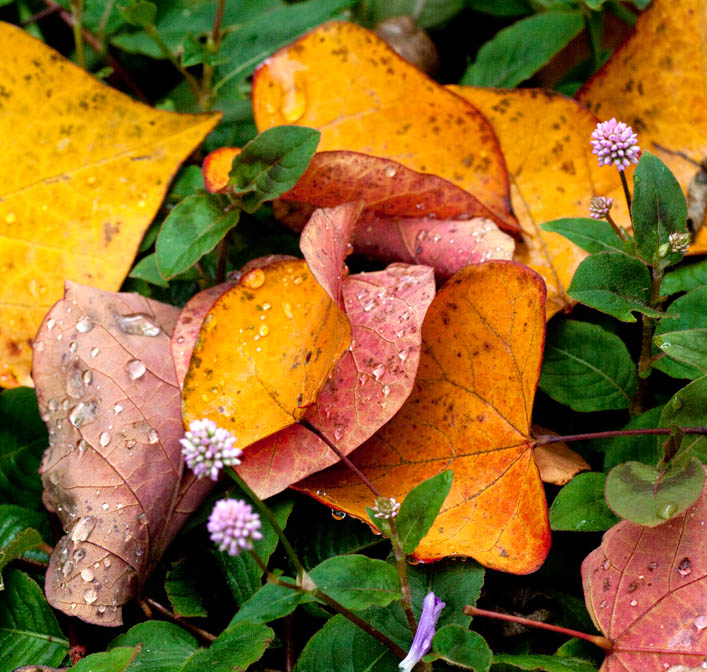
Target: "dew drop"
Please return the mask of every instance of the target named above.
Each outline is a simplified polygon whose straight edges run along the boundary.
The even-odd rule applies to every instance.
[[[387,177],[391,178],[395,176],[396,174],[396,170],[394,166],[389,164],[385,168],[385,173]]]
[[[264,337],[268,335],[269,333],[269,327],[264,324],[260,326],[259,330],[259,334]]]
[[[157,443],[159,440],[159,436],[157,430],[153,428],[150,428],[147,435],[148,441],[148,443],[153,444]]]
[[[302,276],[296,276],[293,281],[293,284],[297,285],[301,284],[303,280]]]
[[[81,572],[81,576],[82,580],[86,582],[90,582],[94,580],[94,574],[92,570],[88,568],[84,568]]]
[[[285,316],[286,317],[291,320],[293,319],[293,315],[290,303],[284,301],[281,305],[283,312]]]
[[[97,522],[95,518],[89,516],[81,518],[74,526],[71,533],[71,540],[75,542],[81,542],[87,540],[95,527]],[[76,557],[76,552],[73,558],[76,560],[81,559]]]
[[[382,389],[382,392],[384,396],[388,396],[390,393],[390,388],[388,385],[384,385]]]
[[[78,319],[76,326],[76,330],[81,333],[86,333],[91,331],[94,327],[92,320],[87,316],[83,316]]]
[[[690,558],[686,557],[681,560],[678,566],[678,571],[681,576],[688,576],[691,572],[691,563]]]
[[[136,313],[124,315],[115,313],[115,319],[121,331],[129,335],[136,335],[152,337],[158,336],[161,332],[161,328],[152,321],[152,317],[144,313]]]
[[[344,432],[343,432],[342,428],[337,426],[334,431],[334,437],[336,441],[340,441],[343,436]]]
[[[45,346],[44,342],[43,342],[38,341],[33,343],[33,349],[38,352],[42,352],[45,348]]]
[[[304,115],[307,105],[307,97],[302,75],[298,73],[294,73],[292,84],[287,89],[283,89],[283,93],[280,111],[286,123],[292,124],[300,120]]]
[[[85,385],[89,385],[92,383],[93,379],[93,372],[89,369],[88,369],[83,372],[82,376],[82,380]]]
[[[245,274],[241,279],[240,283],[246,287],[253,289],[256,289],[262,287],[265,281],[265,272],[260,268],[256,268]]]
[[[72,561],[71,560],[67,560],[64,564],[62,568],[62,572],[65,577],[67,577],[73,570],[74,565]]]
[[[76,444],[76,448],[78,449],[79,453],[84,453],[88,445],[87,441],[83,439],[79,439]]]
[[[111,506],[107,503],[103,503],[102,505],[102,509],[105,511],[107,511],[110,507]]]
[[[382,364],[377,364],[372,371],[372,373],[376,381],[380,380],[380,378],[384,375],[385,371],[385,366]]]
[[[121,404],[115,404],[113,408],[115,414],[119,414],[120,413],[123,411],[123,408]]]
[[[676,512],[678,507],[673,504],[668,504],[657,513],[659,517],[667,520],[673,516]]]
[[[105,613],[106,609],[105,605],[101,605],[97,606],[97,611],[100,615],[101,614]]]
[[[703,615],[699,615],[701,616],[696,617],[694,621],[693,620],[694,625],[699,632],[707,627],[707,616]]]
[[[125,369],[129,376],[132,380],[136,380],[140,378],[144,375],[146,371],[146,367],[143,361],[138,359],[132,359],[125,364]]]
[[[97,600],[98,596],[96,591],[92,589],[85,591],[83,597],[84,601],[88,604],[93,604]]]
[[[110,558],[106,557],[103,561],[103,565],[107,568],[111,566],[111,562]]]
[[[100,351],[98,347],[93,347],[90,352],[91,357],[94,358],[98,355]]]
[[[331,512],[332,517],[336,520],[343,520],[347,516],[346,512],[341,511],[333,509]]]
[[[108,445],[111,441],[111,437],[109,433],[105,431],[101,433],[99,437],[99,441],[100,445],[104,447]]]
[[[54,399],[50,399],[47,405],[49,410],[52,412],[56,411],[58,407],[58,402]]]
[[[635,600],[631,600],[629,604],[633,607],[637,606],[638,602],[634,599]]]
[[[68,418],[72,425],[77,428],[91,423],[96,420],[97,412],[97,405],[95,401],[91,401],[87,403],[80,402],[70,410]]]
[[[55,327],[56,321],[54,318],[51,318],[47,321],[46,326],[47,330],[50,331]]]
[[[421,562],[412,556],[408,556],[407,559],[407,563],[413,566],[421,564],[419,563]]]
[[[78,348],[78,343],[75,341],[74,341],[70,344],[69,349],[69,350],[72,354],[76,352]]]

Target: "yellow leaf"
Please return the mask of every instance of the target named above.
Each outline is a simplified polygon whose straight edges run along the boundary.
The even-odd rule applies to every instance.
[[[106,86],[21,29],[0,22],[0,174],[0,270],[4,279],[0,290],[0,386],[30,385],[31,342],[45,312],[62,296],[65,279],[107,290],[118,289],[129,269],[142,236],[154,216],[180,163],[218,122],[220,114],[187,115],[153,110]]]

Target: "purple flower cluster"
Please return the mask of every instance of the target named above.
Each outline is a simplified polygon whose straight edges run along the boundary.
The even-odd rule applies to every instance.
[[[602,219],[606,218],[613,204],[613,198],[601,196],[591,198],[589,209],[590,216],[595,219]]]
[[[261,523],[259,517],[244,500],[226,499],[217,502],[210,515],[207,525],[211,540],[218,545],[220,550],[226,552],[232,556],[237,556],[243,550],[252,550],[252,541],[262,539],[262,535],[260,531]]]
[[[593,132],[591,143],[593,147],[593,153],[597,155],[599,164],[601,166],[614,164],[619,171],[623,171],[631,163],[638,163],[640,148],[637,143],[637,136],[630,127],[623,122],[617,122],[615,117],[607,121],[599,123]]]
[[[226,430],[218,427],[214,422],[208,419],[193,421],[181,442],[183,455],[188,466],[199,479],[207,474],[212,481],[217,481],[221,470],[224,466],[234,466],[240,464],[239,458],[243,451],[233,446],[236,438]]]

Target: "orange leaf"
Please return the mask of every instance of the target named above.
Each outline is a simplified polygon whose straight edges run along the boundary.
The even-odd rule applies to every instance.
[[[704,530],[707,517],[707,484],[698,501],[681,514],[656,527],[645,527],[624,520],[605,533],[600,547],[588,555],[582,565],[582,575],[587,608],[597,628],[613,642],[614,648],[606,657],[600,672],[663,672],[667,670],[690,672],[703,669],[707,648],[707,537]]]
[[[620,225],[628,224],[628,215],[618,174],[614,168],[599,167],[595,156],[591,154],[590,136],[598,121],[593,115],[575,102],[559,94],[532,89],[503,90],[474,87],[449,87],[481,110],[493,127],[498,137],[508,166],[513,207],[523,230],[522,243],[517,247],[514,259],[531,267],[543,276],[548,288],[547,318],[572,304],[566,293],[574,272],[586,253],[559,234],[541,230],[538,225],[549,220],[567,217],[588,217],[589,200],[596,195],[612,196],[614,200],[612,215]]]
[[[295,422],[315,400],[329,373],[350,344],[351,329],[347,318],[334,301],[316,281],[303,260],[286,260],[250,270],[230,289],[217,300],[204,320],[183,386],[183,413],[185,425],[196,419],[208,418],[237,435],[235,445],[242,448]]]
[[[707,157],[707,57],[706,51],[707,15],[707,0],[683,0],[679,3],[668,0],[654,0],[639,18],[634,33],[611,58],[577,93],[577,99],[603,120],[614,117],[629,124],[637,133],[640,146],[659,156],[668,166],[685,190],[699,169],[695,164]],[[690,252],[707,253],[707,227],[703,227]],[[692,162],[679,155],[686,155]],[[702,222],[695,222],[698,228]]]
[[[202,173],[205,186],[208,191],[212,193],[216,193],[227,187],[233,159],[240,153],[241,149],[237,147],[221,147],[208,154],[204,160],[202,166]]]
[[[509,205],[508,179],[503,158],[491,127],[476,109],[429,78],[404,60],[376,35],[354,24],[342,22],[330,22],[319,27],[271,56],[257,69],[253,84],[253,104],[255,120],[259,131],[282,124],[297,124],[321,129],[320,151],[346,149],[395,160],[418,172],[435,174],[456,184],[475,196],[511,229],[516,227]]]
[[[61,297],[65,278],[106,289],[117,289],[127,273],[144,232],[159,207],[168,186],[180,163],[216,124],[221,115],[183,115],[151,109],[110,88],[71,63],[20,28],[0,22],[0,42],[3,46],[3,57],[0,61],[0,88],[3,92],[0,135],[3,150],[0,162],[0,251],[3,279],[0,295],[0,386],[30,385],[31,340],[48,308]]]
[[[538,274],[515,262],[492,261],[461,270],[443,286],[430,306],[422,328],[422,352],[414,390],[399,412],[351,457],[383,494],[401,500],[419,482],[449,468],[455,472],[452,488],[433,527],[413,554],[419,560],[434,560],[450,555],[470,555],[488,567],[515,573],[530,573],[539,567],[549,550],[550,537],[544,493],[530,446],[530,415],[541,362],[545,327],[544,286]],[[365,507],[373,502],[373,495],[346,467],[336,466],[298,483],[297,488],[338,509],[367,521]]]

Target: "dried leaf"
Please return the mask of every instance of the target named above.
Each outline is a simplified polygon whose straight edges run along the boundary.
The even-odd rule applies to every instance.
[[[590,470],[590,466],[581,455],[569,448],[565,442],[544,445],[537,445],[534,449],[534,458],[543,482],[559,486],[567,484],[577,473]],[[553,432],[536,425],[532,427],[534,436],[542,434],[558,435]]]
[[[590,136],[598,121],[593,115],[575,102],[559,94],[534,89],[499,90],[465,86],[450,88],[473,104],[486,116],[498,137],[508,167],[513,207],[523,230],[522,243],[518,245],[514,258],[542,274],[548,289],[547,317],[567,308],[572,302],[566,293],[574,272],[586,253],[562,236],[538,228],[541,223],[561,217],[586,217],[592,196],[601,195],[614,197],[612,215],[619,225],[628,225],[628,215],[617,170],[606,167],[599,167],[595,156],[591,154]]]
[[[699,164],[707,155],[707,119],[703,111],[707,108],[707,48],[705,40],[705,17],[707,13],[707,0],[687,0],[677,3],[666,0],[654,0],[639,18],[634,33],[601,69],[577,93],[577,99],[602,119],[617,118],[629,124],[638,133],[640,145],[658,156],[671,170],[685,191],[699,169]],[[690,252],[707,253],[707,228],[703,228]],[[704,222],[694,222],[697,229]]]
[[[354,24],[329,21],[271,56],[256,71],[253,86],[254,115],[259,130],[282,124],[295,124],[317,128],[323,132],[318,150],[352,150],[397,161],[418,172],[435,174],[456,184],[475,196],[511,228],[516,227],[509,205],[508,182],[504,161],[493,132],[486,120],[476,109],[431,80],[404,60],[376,35]]]
[[[587,608],[596,625],[614,644],[614,650],[607,655],[600,672],[660,672],[683,669],[702,669],[707,651],[707,538],[704,527],[707,516],[707,485],[697,502],[680,515],[657,527],[647,528],[624,520],[605,533],[600,547],[587,556],[581,567]]]
[[[545,326],[544,287],[541,278],[524,266],[512,262],[493,261],[465,268],[450,279],[433,300],[422,327],[422,352],[414,390],[399,412],[352,456],[354,462],[384,494],[400,500],[421,481],[450,468],[455,473],[452,488],[436,522],[413,554],[420,560],[433,560],[455,554],[472,556],[486,566],[514,573],[528,573],[538,568],[549,549],[550,538],[544,494],[530,446],[530,415],[541,362]],[[336,466],[298,483],[297,488],[334,507],[366,521],[366,506],[372,503],[372,495],[346,467]]]
[[[48,308],[61,297],[65,278],[105,289],[117,289],[127,273],[144,232],[161,203],[169,183],[182,160],[218,122],[220,114],[188,115],[153,110],[110,88],[16,26],[0,22],[0,40],[5,56],[0,64],[0,88],[3,92],[0,130],[3,152],[0,168],[3,178],[0,193],[0,254],[4,281],[0,300],[0,386],[30,385],[31,340]]]
[[[236,435],[235,446],[243,448],[295,422],[316,399],[319,391],[336,363],[350,344],[351,332],[348,320],[332,299],[316,281],[303,260],[286,260],[253,269],[243,275],[238,283],[217,300],[204,320],[183,386],[183,414],[186,425],[196,419],[209,418]]]
[[[122,607],[142,585],[186,515],[198,505],[211,483],[193,489],[190,477],[180,484],[183,467],[179,439],[183,433],[180,411],[180,396],[169,351],[169,339],[179,310],[134,294],[118,294],[67,283],[65,298],[51,309],[37,334],[33,370],[40,410],[49,430],[50,442],[41,466],[45,506],[58,514],[66,533],[54,548],[46,578],[47,599],[55,608],[94,624],[120,625]],[[176,506],[182,512],[172,520]]]

